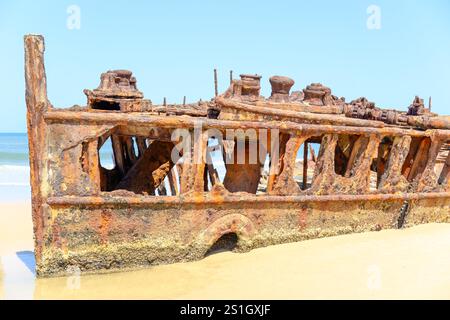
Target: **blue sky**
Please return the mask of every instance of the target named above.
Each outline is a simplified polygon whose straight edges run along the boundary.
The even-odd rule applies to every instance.
[[[405,109],[417,94],[428,100],[432,95],[434,111],[450,115],[450,0],[423,1],[402,0],[392,1],[365,0],[355,1],[242,1],[237,0],[217,1],[212,0],[196,1],[171,0],[167,1],[12,1],[0,0],[0,69],[2,73],[0,80],[0,132],[22,132],[26,131],[23,65],[23,35],[29,33],[44,34],[46,42],[46,64],[49,98],[56,107],[66,107],[76,104],[86,104],[83,88],[96,88],[101,73],[109,69],[124,68],[132,70],[137,78],[139,89],[155,103],[161,103],[164,96],[170,102],[181,102],[185,94],[188,101],[211,98],[214,94],[212,69],[217,68],[219,73],[219,91],[224,91],[228,85],[228,71],[233,70],[236,76],[241,73],[258,73],[262,75],[262,94],[270,95],[269,77],[276,74],[289,76],[296,80],[294,90],[302,89],[311,82],[321,82],[332,88],[334,95],[345,96],[348,101],[364,95],[382,107]],[[375,4],[381,9],[381,30],[369,30],[366,25],[369,15],[366,8]],[[77,5],[81,11],[80,29],[67,29],[67,7]]]

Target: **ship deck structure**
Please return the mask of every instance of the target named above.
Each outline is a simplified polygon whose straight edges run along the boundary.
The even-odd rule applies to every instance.
[[[272,89],[271,97],[265,98],[260,95],[261,75],[244,74],[238,79],[231,79],[229,89],[209,100],[191,103],[155,105],[140,92],[132,72],[125,70],[111,70],[102,74],[99,88],[85,91],[88,104],[64,109],[55,108],[47,98],[43,36],[25,36],[25,77],[32,194],[32,206],[37,272],[39,276],[63,275],[74,265],[85,273],[140,268],[152,265],[201,259],[215,247],[232,245],[236,251],[245,251],[262,246],[349,233],[401,228],[423,223],[450,222],[450,119],[434,113],[416,96],[406,112],[380,108],[363,97],[349,102],[332,94],[331,89],[319,83],[313,83],[301,91],[291,91],[295,81],[287,77],[274,76],[269,79]],[[109,142],[115,159],[112,167],[105,167],[101,160],[101,150]]]

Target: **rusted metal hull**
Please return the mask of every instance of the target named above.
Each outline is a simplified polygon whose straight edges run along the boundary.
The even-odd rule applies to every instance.
[[[240,81],[233,80],[229,91],[208,103],[154,106],[137,90],[135,78],[126,70],[108,71],[102,75],[101,87],[87,92],[89,106],[55,110],[47,98],[43,56],[44,44],[41,36],[26,36],[25,43],[27,112],[37,276],[64,275],[75,266],[82,272],[98,272],[146,267],[152,265],[201,259],[222,236],[234,233],[238,238],[236,250],[243,251],[273,244],[358,232],[394,229],[428,222],[450,222],[450,156],[448,148],[450,133],[444,120],[426,115],[411,117],[402,113],[377,111],[376,115],[356,104],[353,114],[385,120],[357,119],[341,114],[348,107],[343,100],[330,96],[331,90],[319,84],[308,85],[302,101],[299,94],[288,95],[293,82],[287,77],[272,77],[273,92],[270,101],[259,97],[259,76],[244,75]],[[244,163],[225,163],[226,175],[220,178],[213,163],[206,162],[210,156],[209,139],[219,135],[226,137],[219,142],[223,158],[235,158],[241,142]],[[172,138],[179,128],[189,132],[189,148],[183,149],[181,161],[174,158],[172,152],[178,140]],[[100,149],[110,138],[115,167],[108,169],[101,166]],[[251,144],[275,138],[279,143],[275,149],[269,144],[258,145],[257,150],[263,158],[251,163]],[[304,157],[301,164],[302,179],[297,179],[297,156],[303,144]],[[241,131],[245,135],[227,136],[229,130]],[[421,101],[417,100],[416,112],[423,112]],[[320,149],[316,157],[312,144],[318,144]],[[404,123],[417,123],[417,127],[406,127]],[[313,170],[307,169],[311,160],[314,164]],[[388,113],[395,120],[383,118]],[[400,119],[402,125],[391,125]],[[270,169],[264,172],[265,161]],[[312,155],[309,162],[308,147]]]
[[[202,259],[207,251],[222,234],[233,232],[239,236],[238,250],[243,251],[274,244],[359,232],[398,228],[401,208],[404,202],[404,197],[378,197],[373,195],[356,197],[347,196],[339,197],[327,196],[317,200],[312,197],[272,198],[268,197],[244,198],[234,197],[226,199],[214,198],[205,201],[173,198],[162,201],[151,201],[139,197],[110,199],[106,197],[86,198],[50,198],[45,213],[46,220],[53,222],[44,229],[44,248],[38,271],[40,275],[65,274],[68,266],[77,265],[84,271],[108,271],[127,268],[137,268],[160,264]],[[405,222],[406,226],[431,222],[450,222],[450,201],[447,195],[415,195]]]

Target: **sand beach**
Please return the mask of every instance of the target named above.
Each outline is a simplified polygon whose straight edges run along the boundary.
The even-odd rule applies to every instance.
[[[33,269],[33,244],[29,202],[0,204],[0,299],[216,299],[450,299],[450,224],[428,224],[400,230],[387,230],[312,240],[257,249],[247,253],[222,252],[211,255],[200,261],[151,267],[143,270],[105,274],[36,279]]]

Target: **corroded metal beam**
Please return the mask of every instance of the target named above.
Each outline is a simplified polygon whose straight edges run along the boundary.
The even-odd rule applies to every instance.
[[[47,86],[45,69],[44,64],[44,52],[45,48],[44,39],[42,36],[29,35],[24,37],[25,53],[25,78],[26,90],[27,122],[29,146],[32,201],[32,209],[33,225],[35,236],[35,254],[38,264],[41,259],[43,235],[44,229],[44,216],[42,207],[46,200],[47,195],[44,187],[47,177],[45,172],[46,150],[46,142],[45,138],[46,130],[46,123],[44,119],[44,113],[50,109],[51,105],[47,97]]]
[[[158,197],[142,197],[138,196],[130,197],[123,197],[119,196],[115,197],[75,197],[71,196],[63,197],[52,197],[48,199],[47,203],[53,207],[76,206],[88,206],[97,207],[105,205],[120,206],[134,205],[137,206],[145,206],[153,204],[169,205],[172,204],[209,204],[230,203],[261,202],[280,203],[284,202],[289,203],[318,202],[343,201],[359,202],[364,201],[391,201],[406,200],[408,201],[426,199],[446,199],[450,197],[450,192],[425,192],[421,193],[383,194],[341,195],[323,195],[319,196],[315,195],[285,196],[248,195],[244,196],[229,194],[224,197],[219,196],[215,197],[211,197],[206,194],[202,197],[197,195],[188,197],[179,197],[171,196],[165,197],[164,203]]]
[[[276,121],[261,122],[259,121],[241,121],[219,120],[183,117],[166,117],[149,114],[131,114],[109,113],[83,112],[75,113],[68,111],[57,110],[59,111],[49,111],[44,114],[44,119],[49,123],[66,123],[97,124],[102,123],[120,125],[138,125],[150,127],[169,128],[192,128],[196,126],[206,129],[212,128],[219,129],[227,128],[230,129],[276,129],[287,132],[296,131],[305,132],[315,134],[333,133],[356,134],[378,134],[383,136],[388,135],[407,135],[424,137],[434,135],[438,135],[444,138],[450,139],[450,132],[446,130],[433,129],[422,131],[390,127],[378,128],[367,125],[364,127],[357,127],[338,125],[301,124],[287,121],[282,124]]]

